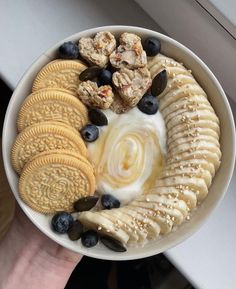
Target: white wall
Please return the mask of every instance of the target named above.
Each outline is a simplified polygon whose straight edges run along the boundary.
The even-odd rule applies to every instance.
[[[226,93],[236,102],[236,40],[212,17],[194,0],[135,0],[145,11],[149,13],[154,20],[172,37],[179,41],[195,52],[211,69],[221,83]]]

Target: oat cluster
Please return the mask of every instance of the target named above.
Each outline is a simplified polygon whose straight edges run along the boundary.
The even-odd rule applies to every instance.
[[[79,43],[80,55],[92,65],[96,65],[102,68],[106,69],[109,63],[113,67],[109,69],[114,71],[112,78],[112,83],[108,85],[102,85],[98,88],[98,82],[89,80],[86,80],[79,84],[77,91],[78,96],[81,101],[87,105],[103,109],[112,108],[110,109],[117,113],[122,113],[137,105],[139,101],[147,91],[151,84],[152,83],[149,70],[147,68],[147,56],[145,51],[144,51],[140,37],[132,33],[122,33],[119,40],[119,45],[117,46],[115,38],[110,32],[98,32],[94,38],[80,38]]]

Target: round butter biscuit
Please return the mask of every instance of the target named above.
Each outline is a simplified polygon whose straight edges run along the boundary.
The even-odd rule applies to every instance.
[[[57,154],[40,155],[32,161],[26,164],[19,179],[19,194],[23,201],[33,209],[41,213],[48,214],[53,214],[60,211],[73,212],[73,203],[83,197],[93,195],[95,191],[95,178],[90,165],[74,156],[67,154]]]
[[[49,89],[45,89],[31,94],[26,98],[21,107],[18,115],[17,124],[18,130],[21,131],[27,127],[34,124],[47,121],[57,121],[62,122],[73,127],[77,130],[80,130],[88,121],[88,114],[87,109],[81,101],[70,94],[56,90]]]
[[[30,126],[25,129],[18,135],[12,148],[12,152],[11,156],[12,162],[13,167],[18,174],[20,174],[25,164],[34,156],[41,152],[48,151],[55,149],[65,149],[72,150],[78,152],[82,155],[87,157],[87,149],[79,133],[71,127],[65,124],[58,122],[49,122],[51,121],[37,124]]]
[[[34,160],[39,156],[43,156],[54,155],[66,155],[74,157],[78,159],[83,162],[89,166],[90,166],[91,171],[94,171],[92,164],[89,162],[87,158],[79,153],[79,152],[66,149],[55,149],[51,150],[45,151],[33,156],[30,160],[30,162]]]
[[[76,95],[76,91],[79,83],[80,83],[79,76],[81,72],[87,68],[87,66],[79,60],[55,60],[50,62],[40,70],[33,83],[32,90],[34,92],[41,89],[48,88],[56,88],[54,89],[60,88],[65,89],[69,91],[74,95]]]

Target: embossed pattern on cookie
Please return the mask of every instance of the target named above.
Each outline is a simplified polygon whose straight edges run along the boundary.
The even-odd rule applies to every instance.
[[[80,198],[94,194],[95,186],[95,180],[91,166],[75,157],[63,154],[53,154],[40,156],[40,153],[37,158],[27,164],[24,168],[19,180],[19,190],[20,196],[24,202],[30,206],[33,209],[41,213],[50,214],[60,211],[66,211],[70,212],[73,211],[73,203]]]
[[[17,137],[13,146],[11,158],[12,158],[12,164],[17,173],[20,174],[22,169],[27,162],[35,155],[41,152],[50,150],[55,149],[66,149],[73,150],[79,152],[82,156],[87,156],[87,150],[85,145],[79,133],[71,127],[65,124],[58,122],[50,122],[50,121],[33,125],[28,127],[21,132]]]
[[[87,109],[81,101],[70,94],[52,89],[45,89],[31,94],[26,98],[21,107],[18,115],[17,124],[18,130],[21,131],[25,128],[33,124],[42,122],[47,121],[58,121],[63,122],[73,127],[77,130],[80,130],[88,121]]]
[[[40,70],[33,83],[32,90],[34,92],[46,88],[53,88],[55,89],[60,88],[68,90],[71,94],[76,95],[76,91],[77,87],[80,82],[79,77],[80,73],[88,67],[79,60],[55,60],[50,62]]]
[[[52,149],[54,150],[45,151],[40,153],[41,158],[43,156],[49,156],[53,154],[54,155],[67,155],[78,159],[82,162],[88,165],[89,165],[93,172],[93,170],[92,165],[85,156],[81,155],[78,151],[76,151],[65,149]],[[35,154],[30,160],[31,161],[35,160],[39,155],[39,154]]]

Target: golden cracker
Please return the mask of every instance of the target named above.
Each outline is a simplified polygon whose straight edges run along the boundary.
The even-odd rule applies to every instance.
[[[30,162],[36,159],[37,157],[42,156],[48,156],[53,154],[54,155],[66,155],[74,157],[78,159],[87,165],[90,166],[91,171],[93,171],[94,170],[92,165],[85,156],[81,155],[79,152],[66,149],[52,149],[54,150],[50,150],[42,152],[33,156],[30,160]]]
[[[54,89],[60,88],[68,90],[74,95],[76,95],[76,91],[79,83],[80,83],[79,76],[81,72],[87,68],[87,66],[79,60],[55,60],[50,62],[40,70],[35,79],[33,83],[32,90],[34,92],[41,89],[48,88],[56,88]]]
[[[17,137],[13,146],[11,156],[12,163],[13,167],[18,174],[20,174],[25,164],[34,156],[41,152],[54,149],[66,149],[75,151],[80,152],[80,154],[87,157],[87,149],[79,133],[71,127],[59,122],[45,122],[37,124],[28,127],[21,132]]]
[[[84,162],[71,155],[61,154],[55,154],[39,156],[25,166],[19,180],[19,194],[23,201],[33,209],[41,213],[48,214],[52,214],[61,211],[73,212],[73,203],[80,198],[94,194],[95,188],[95,178],[91,169],[91,167]]]
[[[87,109],[81,101],[75,97],[70,94],[50,89],[45,89],[31,94],[26,98],[21,107],[18,115],[17,124],[18,130],[21,131],[25,128],[33,124],[42,122],[47,121],[57,121],[62,122],[69,125],[73,127],[77,130],[80,130],[88,121],[88,114]]]

